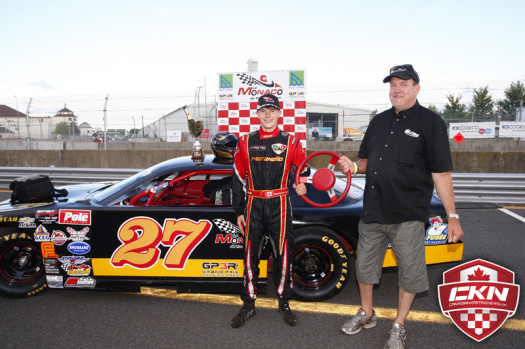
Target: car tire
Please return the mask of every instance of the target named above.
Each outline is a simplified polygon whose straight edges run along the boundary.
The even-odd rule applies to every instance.
[[[21,297],[30,296],[38,293],[46,288],[46,279],[44,269],[42,254],[37,244],[31,236],[25,233],[13,232],[5,232],[0,232],[0,294],[12,297]]]
[[[349,279],[349,255],[348,250],[336,233],[329,229],[322,227],[316,227],[312,228],[304,228],[294,231],[294,245],[292,265],[293,290],[295,299],[306,301],[320,301],[328,299],[339,293],[346,285]],[[276,284],[279,277],[279,272],[276,261],[273,259],[272,268],[272,275]]]

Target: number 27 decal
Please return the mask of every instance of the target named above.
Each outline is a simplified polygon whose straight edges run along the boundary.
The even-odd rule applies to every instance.
[[[118,267],[122,267],[126,264],[139,269],[147,269],[156,264],[160,255],[159,243],[165,246],[171,246],[164,259],[164,266],[169,269],[183,269],[190,255],[193,251],[203,240],[211,230],[212,226],[211,222],[206,220],[200,220],[198,223],[188,219],[166,219],[164,223],[164,227],[161,227],[157,221],[148,217],[135,217],[128,220],[121,225],[118,232],[118,236],[122,244],[114,252],[110,261],[113,266]]]

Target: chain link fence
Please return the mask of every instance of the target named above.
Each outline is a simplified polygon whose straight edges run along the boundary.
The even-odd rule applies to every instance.
[[[199,87],[194,91],[123,94],[112,94],[0,98],[0,135],[2,140],[19,139],[53,140],[70,139],[89,142],[102,140],[104,133],[108,142],[143,141],[184,141],[193,139],[189,132],[185,108],[195,120],[202,121],[204,130],[200,137],[205,142],[217,131],[217,116],[216,89]],[[428,107],[444,117],[447,123],[473,123],[507,121],[525,121],[523,102],[525,90],[521,81],[449,82],[426,82],[422,81],[418,100],[423,106]],[[370,120],[375,114],[391,107],[388,95],[389,85],[380,83],[371,85],[320,86],[307,88],[307,140],[328,141],[360,140]]]

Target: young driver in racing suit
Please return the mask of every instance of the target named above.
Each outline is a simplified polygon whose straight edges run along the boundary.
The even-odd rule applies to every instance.
[[[232,319],[231,326],[237,328],[243,325],[247,319],[255,315],[255,300],[257,296],[257,282],[259,274],[259,263],[262,246],[265,236],[269,236],[280,272],[279,280],[276,291],[279,299],[279,311],[288,325],[293,326],[297,325],[297,317],[291,312],[288,302],[292,296],[292,285],[291,270],[293,245],[292,226],[292,215],[287,184],[292,166],[298,168],[305,158],[305,154],[299,139],[280,130],[277,126],[281,112],[278,97],[268,94],[259,97],[257,111],[261,125],[260,129],[242,137],[239,141],[237,151],[234,157],[233,204],[237,217],[237,224],[245,238],[244,275],[244,286],[241,292],[243,305],[238,314]],[[298,195],[306,194],[306,185],[302,183],[294,187]]]

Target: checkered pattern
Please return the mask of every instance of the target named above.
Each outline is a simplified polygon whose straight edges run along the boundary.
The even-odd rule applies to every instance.
[[[491,328],[498,321],[497,316],[498,317],[496,313],[491,313],[489,309],[470,309],[465,313],[460,313],[460,321],[465,324],[467,328],[471,330],[477,335],[482,335],[486,330]]]
[[[238,227],[232,223],[224,219],[213,219],[213,221],[220,231],[226,234],[241,234],[241,233]]]
[[[245,73],[237,73],[237,75],[242,83],[247,85],[252,86],[257,84],[257,81],[251,76]]]
[[[220,102],[218,108],[218,131],[227,131],[232,133],[239,137],[243,135],[259,129],[260,125],[256,112],[257,108],[257,102]],[[279,120],[279,128],[297,137],[301,140],[306,140],[306,101],[281,101],[282,116]]]

